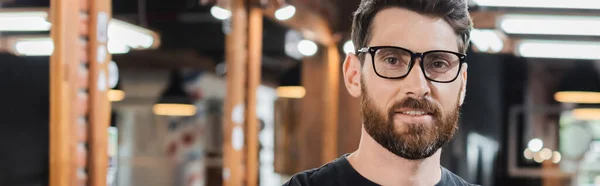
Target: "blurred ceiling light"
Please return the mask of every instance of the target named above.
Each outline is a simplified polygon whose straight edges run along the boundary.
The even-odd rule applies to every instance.
[[[562,157],[563,156],[559,153],[561,152],[555,151],[554,150],[552,157],[552,162],[555,163],[559,163],[561,161]]]
[[[555,100],[559,102],[565,103],[569,103],[588,104],[600,103],[600,76],[598,73],[595,62],[589,61],[582,61],[578,60],[573,62],[573,67],[567,70],[562,78],[557,91],[554,95]]]
[[[294,16],[296,12],[296,8],[292,5],[288,5],[276,10],[275,15],[275,17],[279,20],[285,20],[289,19]]]
[[[494,30],[486,29],[475,29],[471,31],[471,40],[475,46],[479,51],[484,52],[491,51],[495,53],[499,52],[504,48],[504,44],[502,39],[500,38]]]
[[[301,33],[295,30],[291,29],[286,32],[285,39],[285,47],[284,45],[286,55],[293,58],[293,59],[300,60],[304,57],[300,52],[298,49],[298,43],[303,40],[303,37]]]
[[[535,138],[531,140],[528,143],[528,147],[531,151],[536,152],[540,151],[542,149],[543,145],[543,141],[537,138]]]
[[[531,160],[533,158],[534,152],[532,151],[528,148],[526,148],[524,152],[524,157],[529,160]]]
[[[46,31],[50,30],[51,24],[47,19],[48,13],[44,11],[32,11],[30,12],[0,12],[0,31]]]
[[[108,97],[109,101],[114,102],[122,101],[125,97],[125,92],[122,90],[114,89],[110,89],[108,93]]]
[[[298,43],[298,49],[301,54],[305,56],[312,56],[316,54],[318,50],[318,48],[317,44],[312,41],[308,40],[303,40]]]
[[[573,109],[572,114],[575,119],[582,120],[600,120],[600,109],[598,108],[576,108],[578,109]]]
[[[347,40],[343,46],[343,49],[346,54],[347,54],[355,52],[355,48],[353,43],[352,40],[348,40],[348,42]]]
[[[527,1],[519,0],[473,0],[478,6],[491,7],[501,7],[524,8],[541,8],[564,9],[600,9],[600,1],[594,0],[568,0],[570,1],[562,0],[525,0]]]
[[[225,75],[227,71],[226,64],[225,62],[220,62],[222,63],[217,64],[215,68],[215,73],[220,76],[221,76]]]
[[[541,158],[545,160],[549,160],[552,156],[552,152],[551,150],[547,148],[543,148],[539,153],[540,153]]]
[[[120,78],[118,76],[118,68],[115,62],[111,61],[109,64],[109,87],[112,89],[108,91],[108,97],[109,101],[113,102],[117,102],[122,101],[125,97],[125,93],[122,87]]]
[[[277,95],[278,97],[287,98],[302,98],[305,96],[306,92],[305,88],[301,86],[280,86],[276,88]]]
[[[551,58],[574,59],[586,59],[593,60],[600,59],[600,42],[574,41],[545,40],[523,40],[519,42],[517,48],[517,53],[521,56],[525,57],[542,58]]]
[[[30,56],[47,56],[53,53],[54,46],[51,38],[28,38],[26,39],[22,39],[15,42],[14,48],[17,53],[21,55]]]
[[[126,45],[122,43],[121,43],[117,40],[109,40],[108,43],[108,49],[109,53],[114,54],[124,54],[129,52],[130,50],[130,48]]]
[[[210,11],[213,17],[214,17],[220,20],[224,20],[230,18],[231,16],[231,12],[229,10],[221,8],[222,7],[217,6],[213,6]]]
[[[559,102],[568,103],[600,103],[600,92],[594,92],[574,91],[563,91],[559,92],[556,92],[554,96],[555,100]]]
[[[184,89],[183,85],[184,81],[178,70],[175,70],[170,73],[170,77],[168,86],[162,93],[159,100],[153,107],[153,111],[155,115],[172,116],[192,116],[196,114],[196,108],[191,97],[187,93]]]
[[[592,152],[596,153],[600,153],[600,141],[593,141],[589,146],[589,151]]]
[[[138,49],[157,48],[159,42],[158,35],[152,31],[142,27],[115,19],[111,19],[108,25],[108,36],[109,40],[117,40],[131,48]],[[48,13],[45,11],[29,11],[25,12],[9,11],[0,12],[0,31],[49,31],[52,23],[48,22]],[[125,50],[117,50],[121,52]]]
[[[533,157],[534,161],[536,161],[538,163],[542,163],[544,160],[541,155],[541,152],[536,152]]]
[[[170,116],[194,116],[196,113],[196,108],[194,105],[184,104],[155,104],[153,107],[153,112],[155,115]]]
[[[108,79],[109,88],[114,89],[119,88],[120,84],[119,71],[118,65],[114,61],[110,61],[108,65]]]
[[[108,29],[108,36],[109,40],[117,40],[121,43],[125,44],[130,47],[135,49],[146,48],[153,48],[155,44],[153,32],[144,28],[125,22],[113,19],[109,22]]]
[[[567,16],[545,15],[534,15],[512,14],[502,16],[500,23],[500,26],[503,31],[509,34],[524,34],[547,35],[561,35],[584,36],[600,36],[600,17],[596,16]]]
[[[17,54],[27,56],[48,56],[52,54],[54,47],[53,43],[51,38],[47,37],[31,37],[29,38],[19,38],[15,40],[14,45],[14,49]],[[108,41],[108,51],[112,54],[120,54],[129,52],[129,47],[125,45],[115,41]]]

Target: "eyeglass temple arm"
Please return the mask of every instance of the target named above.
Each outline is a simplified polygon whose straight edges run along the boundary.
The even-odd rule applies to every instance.
[[[368,52],[369,48],[368,47],[365,47],[360,49],[357,51],[363,53],[365,52]]]

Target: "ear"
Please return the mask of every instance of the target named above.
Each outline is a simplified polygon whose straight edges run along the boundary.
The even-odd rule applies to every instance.
[[[344,81],[346,87],[349,93],[354,97],[358,97],[362,95],[360,78],[361,76],[361,65],[359,60],[357,56],[352,53],[348,53],[346,57],[342,68]]]
[[[467,63],[463,63],[463,66],[462,71],[460,77],[462,80],[461,88],[460,92],[460,96],[459,105],[463,105],[466,94],[467,78],[467,71],[468,67]]]

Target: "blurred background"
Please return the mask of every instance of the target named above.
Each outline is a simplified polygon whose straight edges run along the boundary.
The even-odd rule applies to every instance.
[[[38,186],[51,185],[56,165],[50,162],[58,153],[51,145],[58,141],[72,144],[53,131],[61,126],[95,126],[94,121],[105,121],[108,135],[100,140],[108,152],[106,179],[102,184],[124,186],[193,186],[234,185],[227,180],[236,180],[243,185],[276,186],[285,182],[296,172],[317,167],[357,148],[360,132],[359,101],[348,94],[341,78],[341,64],[346,54],[355,50],[350,40],[351,16],[360,0],[257,0],[246,3],[236,0],[126,0],[107,2],[95,0],[0,0],[0,120],[0,185]],[[443,148],[442,165],[470,182],[486,186],[600,186],[600,0],[468,0],[475,27],[468,53],[469,75],[466,99],[460,120],[460,128],[452,142]],[[106,27],[107,40],[96,52],[69,50],[70,45],[58,41],[68,40],[54,33],[73,33],[57,27],[80,23],[65,21],[72,15],[84,17],[88,14]],[[76,185],[98,185],[91,177],[97,151],[92,143],[95,129],[84,128],[70,135],[83,135],[81,142],[71,139],[85,160],[70,179],[85,178]],[[59,102],[52,102],[54,76],[58,73],[87,74],[93,72],[97,74],[89,89],[78,90]],[[99,108],[109,109],[100,119],[83,114],[70,122],[54,123],[51,114],[57,103],[76,105],[72,111]],[[60,64],[60,56],[90,56],[109,56],[99,72],[91,62],[70,68],[72,72],[56,70],[52,64]],[[93,15],[84,6],[102,2],[110,9],[107,17]],[[83,9],[69,15],[54,2],[78,3]],[[86,100],[88,95],[103,95],[109,106]],[[94,26],[83,26],[79,33],[102,33],[102,28],[92,32]],[[67,162],[79,165],[79,158],[66,158]],[[68,42],[93,43],[82,38]],[[76,101],[85,98],[82,104]]]

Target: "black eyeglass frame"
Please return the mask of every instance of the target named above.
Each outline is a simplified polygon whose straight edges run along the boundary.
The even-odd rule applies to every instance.
[[[358,50],[356,54],[364,53],[368,53],[371,55],[373,68],[374,71],[379,77],[387,79],[400,79],[404,78],[409,75],[415,63],[415,58],[421,58],[419,63],[423,74],[427,80],[440,83],[449,83],[455,81],[458,77],[462,68],[462,64],[466,62],[466,54],[451,51],[443,50],[434,50],[428,51],[421,53],[416,53],[408,49],[400,47],[394,46],[374,46],[370,47],[365,47]],[[432,79],[427,76],[425,71],[423,67],[424,66],[423,62],[424,56],[430,53],[434,53],[435,52],[445,52],[453,54],[457,56],[460,60],[459,64],[459,68],[455,77],[448,81],[440,81]],[[378,73],[375,64],[375,60],[374,58],[377,51],[381,49],[386,49],[384,48],[399,49],[408,52],[411,56],[409,64],[408,71],[403,75],[396,77],[390,77],[384,76]]]

